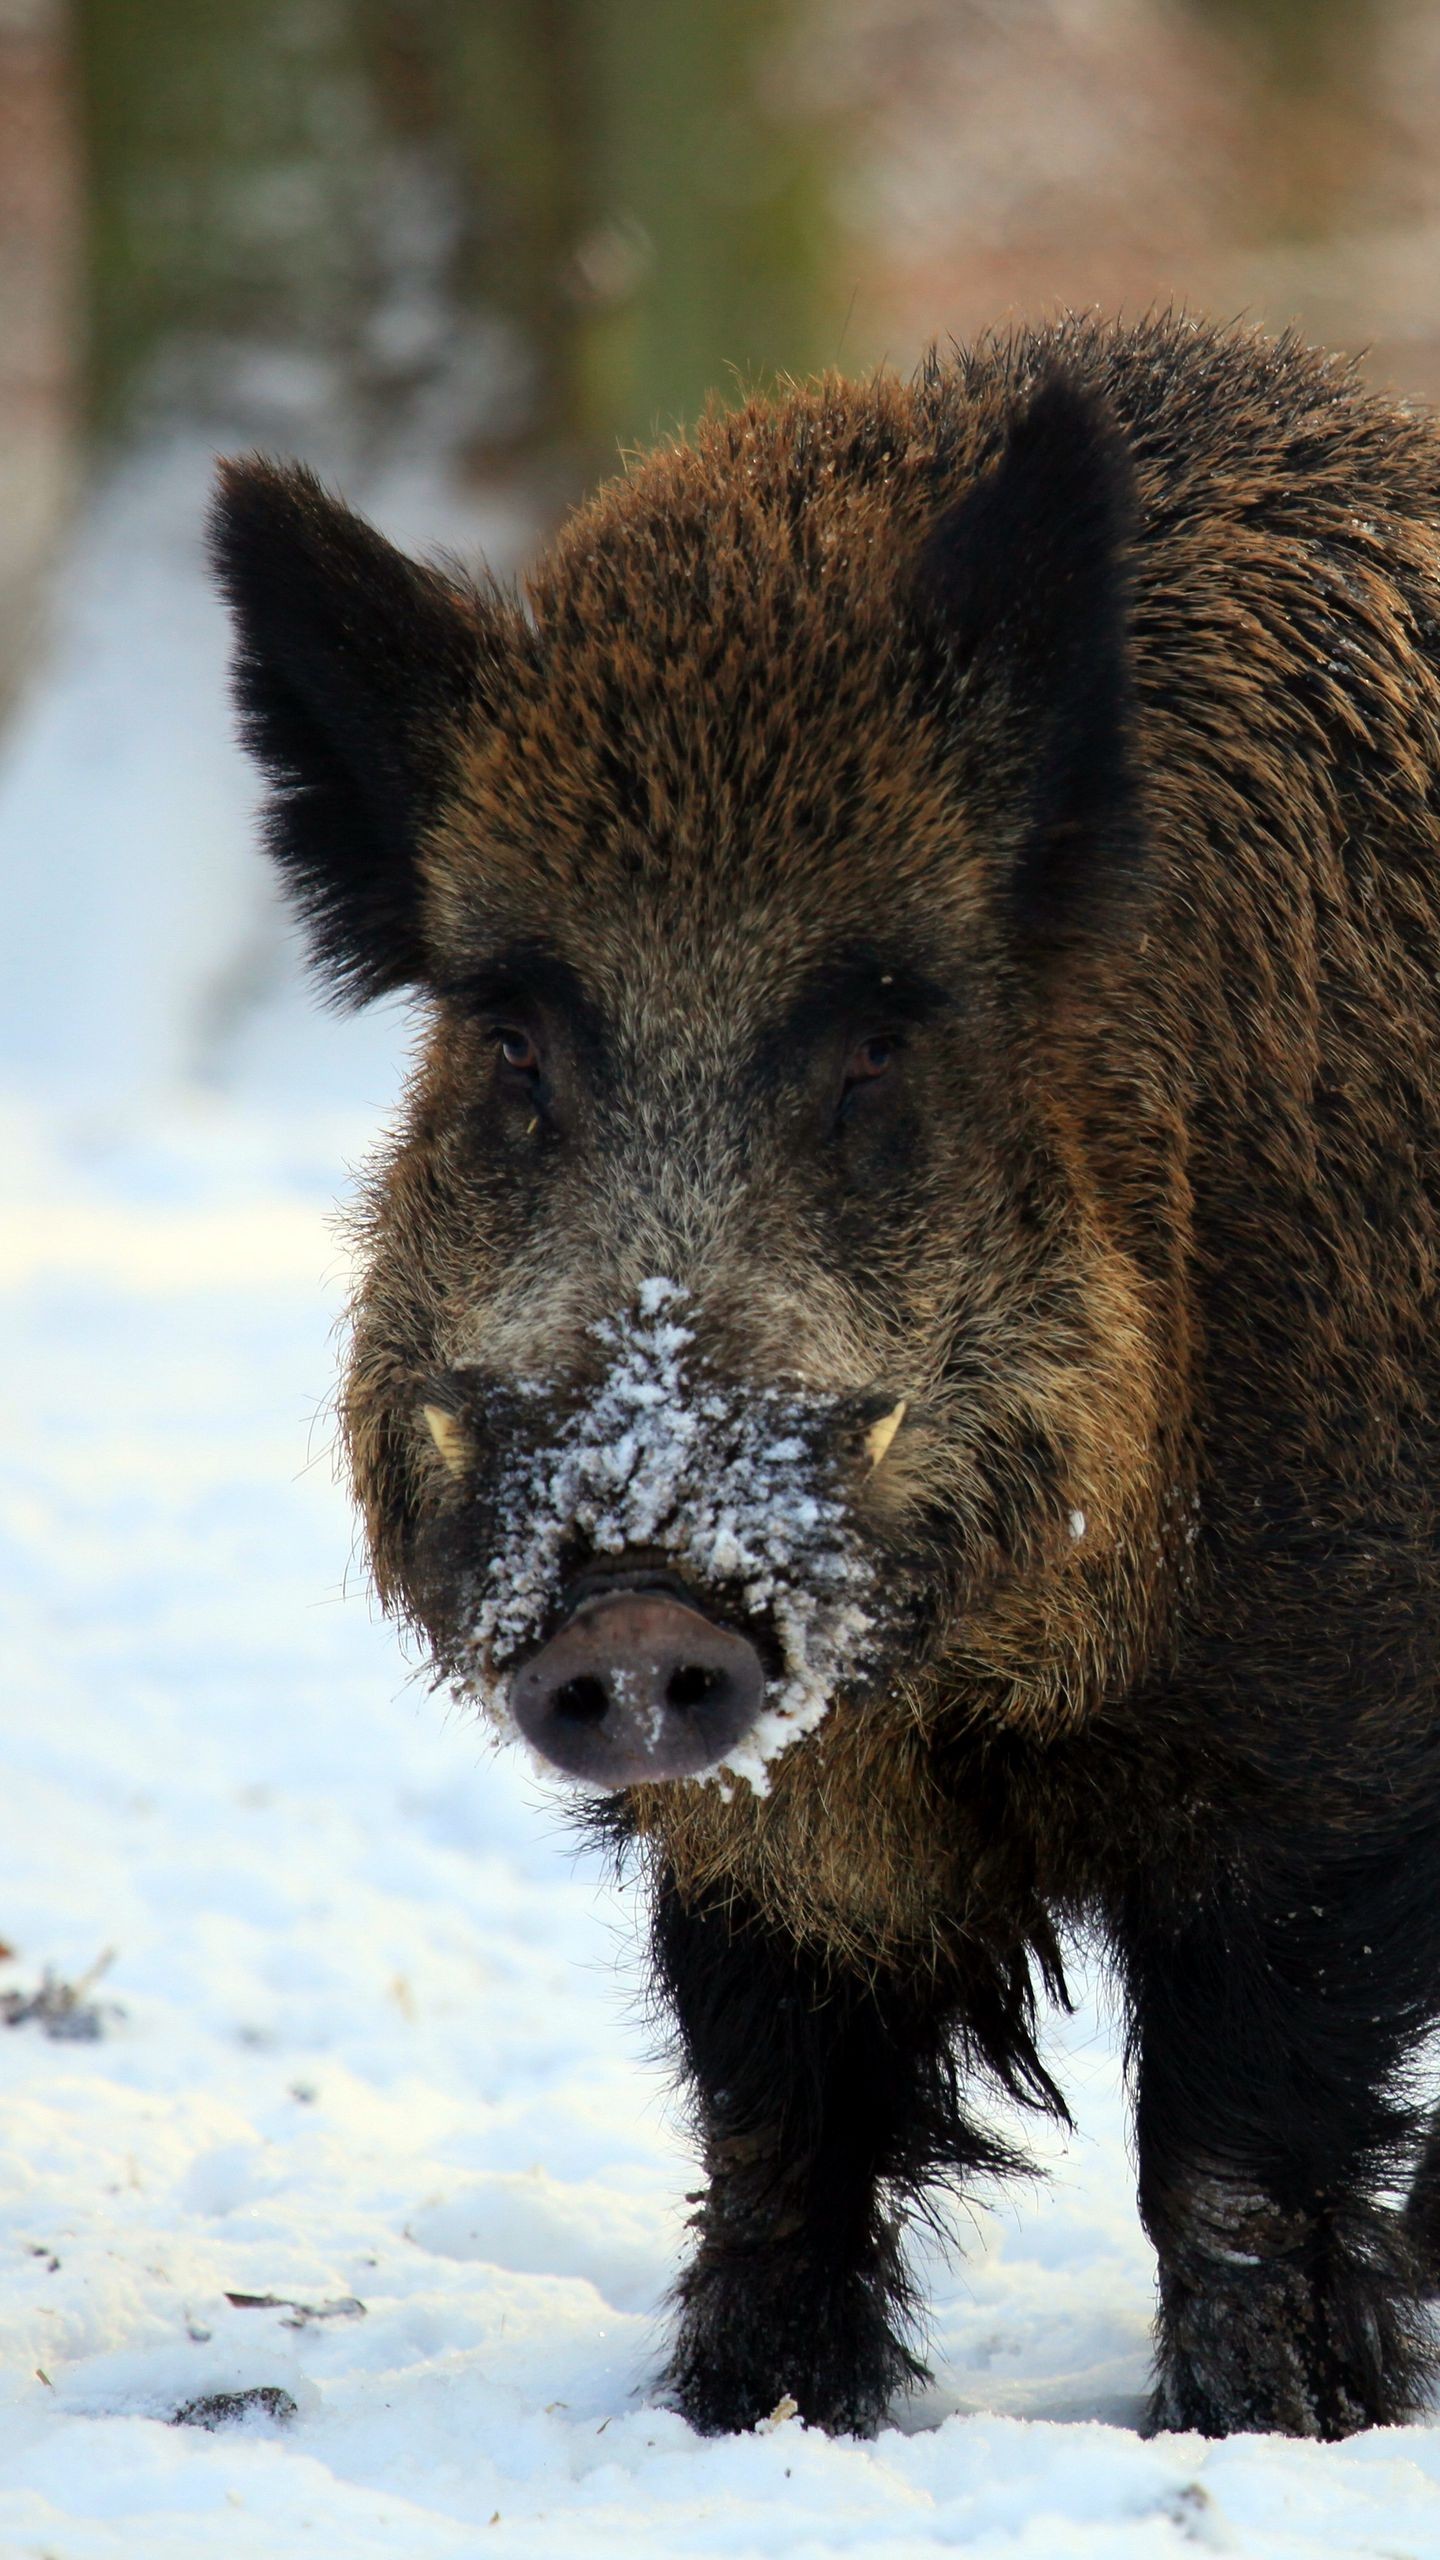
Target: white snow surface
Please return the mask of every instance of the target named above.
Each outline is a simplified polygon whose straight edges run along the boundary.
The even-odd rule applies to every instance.
[[[525,1452],[498,1488],[501,1541],[486,1562],[460,1686],[481,1701],[502,1732],[514,1739],[506,1665],[541,1632],[561,1582],[564,1543],[578,1527],[599,1555],[659,1547],[709,1591],[731,1599],[740,1621],[767,1616],[779,1635],[784,1677],[769,1683],[765,1711],[723,1765],[726,1776],[766,1792],[771,1764],[790,1744],[822,1722],[843,1670],[861,1658],[871,1623],[862,1599],[869,1578],[838,1496],[821,1486],[809,1431],[836,1400],[759,1389],[738,1397],[696,1368],[684,1286],[659,1274],[641,1283],[637,1307],[594,1328],[607,1363],[597,1383],[553,1431],[538,1421],[535,1452]]]
[[[1425,2424],[1340,2445],[1140,2437],[1154,2276],[1134,2211],[1114,2021],[1082,1965],[1077,2014],[1051,2021],[1046,2052],[1078,2115],[1076,2136],[1036,2135],[1039,2176],[957,2221],[963,2256],[923,2253],[934,2379],[874,2444],[829,2440],[790,2419],[745,2439],[703,2443],[651,2397],[695,2162],[638,2007],[640,1926],[624,1895],[574,1854],[558,1797],[407,1669],[366,1599],[323,1416],[344,1274],[327,1209],[340,1167],[364,1151],[398,1076],[397,1018],[312,1019],[291,971],[269,969],[276,923],[243,840],[251,788],[227,744],[218,624],[199,584],[195,533],[204,455],[143,455],[88,518],[52,670],[7,741],[0,773],[1,1049],[16,1098],[0,1115],[0,1579],[5,1611],[0,2019],[56,1980],[83,1986],[96,2037],[50,2036],[39,2013],[0,2032],[0,2553],[8,2560],[291,2560],[320,2551],[374,2560],[757,2560],[966,2552],[1009,2560],[1173,2560],[1198,2549],[1262,2560],[1433,2560],[1440,2547],[1440,2430]],[[283,2392],[295,2411],[209,2432],[170,2418],[207,2393]],[[443,528],[417,499],[388,518],[414,540]]]

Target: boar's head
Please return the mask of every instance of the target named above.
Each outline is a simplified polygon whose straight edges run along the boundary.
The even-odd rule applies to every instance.
[[[706,423],[692,445],[652,455],[575,514],[521,600],[404,558],[301,471],[252,460],[225,468],[214,541],[239,632],[238,686],[248,741],[271,779],[270,841],[337,991],[417,990],[424,1034],[400,1137],[371,1183],[343,1418],[381,1594],[422,1628],[438,1669],[568,1773],[604,1789],[722,1769],[752,1780],[811,1727],[986,1672],[1073,1706],[1091,1665],[1133,1620],[1134,1555],[1151,1530],[1155,1392],[1138,1270],[1077,1104],[1085,1026],[1118,948],[1131,951],[1138,861],[1125,562],[1131,495],[1124,440],[1083,387],[1054,377],[982,415],[937,374],[918,389],[829,385]],[[1144,1102],[1111,1062],[1112,1115],[1138,1122]]]

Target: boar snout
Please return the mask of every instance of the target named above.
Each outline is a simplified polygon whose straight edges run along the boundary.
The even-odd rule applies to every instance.
[[[667,1591],[620,1588],[583,1601],[544,1646],[520,1666],[511,1683],[510,1701],[515,1723],[536,1751],[568,1775],[608,1788],[695,1775],[712,1767],[741,1740],[760,1714],[765,1698],[765,1673],[754,1645]]]

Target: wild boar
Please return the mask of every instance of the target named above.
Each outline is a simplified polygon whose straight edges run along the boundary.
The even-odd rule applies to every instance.
[[[236,624],[243,731],[270,781],[269,840],[338,996],[414,989],[423,1032],[401,1130],[370,1184],[342,1414],[378,1588],[456,1687],[568,1777],[642,1873],[707,2179],[665,2387],[699,2429],[744,2429],[786,2396],[827,2429],[870,2431],[921,2364],[900,2235],[907,2210],[1012,2165],[984,2118],[987,2085],[1063,2112],[1036,2035],[1074,1928],[1104,1938],[1128,2003],[1141,2210],[1160,2269],[1154,2426],[1336,2436],[1419,2409],[1436,2364],[1426,2299],[1440,2242],[1440,2150],[1425,2161],[1411,2065],[1440,2003],[1440,1434],[1440,436],[1302,346],[1165,318],[1114,330],[1074,319],[929,363],[915,382],[830,380],[708,419],[582,504],[519,597],[401,556],[302,470],[255,458],[224,466],[213,544]]]

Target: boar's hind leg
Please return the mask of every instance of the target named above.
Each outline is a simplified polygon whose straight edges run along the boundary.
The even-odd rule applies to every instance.
[[[1132,1913],[1123,1936],[1136,2060],[1136,2124],[1141,2212],[1159,2257],[1158,2379],[1151,2426],[1207,2432],[1274,2431],[1329,2439],[1412,2416],[1424,2406],[1436,2363],[1415,2224],[1380,2200],[1414,2141],[1415,2119],[1397,2095],[1420,2020],[1382,1955],[1387,1930],[1351,1877],[1332,1895],[1312,1881],[1294,1907],[1264,1915],[1238,1897],[1233,1912],[1211,1911],[1169,1931]]]
[[[955,2069],[934,1983],[846,1974],[781,1938],[735,1903],[687,1905],[667,1886],[657,1905],[655,1943],[661,1985],[676,2018],[684,2067],[692,2085],[708,2183],[694,2220],[699,2245],[677,2291],[681,2319],[667,2383],[674,2403],[702,2433],[748,2429],[788,2397],[804,2418],[836,2432],[874,2433],[893,2395],[925,2370],[903,2341],[913,2307],[899,2248],[897,2211],[931,2176],[1010,2167],[1008,2156],[967,2124],[958,2107]]]

